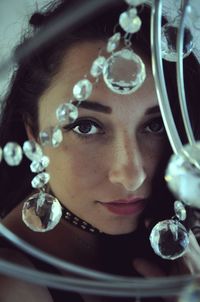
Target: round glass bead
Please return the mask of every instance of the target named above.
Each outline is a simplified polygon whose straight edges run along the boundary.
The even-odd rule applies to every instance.
[[[103,77],[105,82],[109,89],[115,93],[124,95],[133,93],[135,91],[142,85],[146,77],[145,66],[140,57],[131,50],[125,48],[121,50],[112,54],[107,60],[104,66],[103,71]]]
[[[57,147],[60,145],[63,139],[63,136],[62,131],[60,127],[56,126],[57,127],[51,127],[47,128],[39,133],[40,143],[41,141],[42,146],[48,146],[56,148]]]
[[[49,163],[50,162],[49,157],[48,157],[44,155],[45,156],[43,156],[37,161],[32,161],[31,166],[30,164],[30,168],[33,173],[37,173],[41,172],[46,168],[48,167]]]
[[[74,122],[78,117],[78,110],[77,106],[76,106],[71,103],[66,103],[62,104],[57,108],[56,113],[57,120],[62,124],[64,123],[69,124]]]
[[[22,218],[25,224],[32,230],[38,232],[45,232],[50,230],[54,228],[59,222],[62,216],[62,210],[61,206],[59,202],[56,198],[51,195],[46,193],[41,192],[33,195],[26,201],[25,201],[22,212]]]
[[[8,165],[13,166],[18,166],[22,160],[23,155],[21,147],[17,143],[13,142],[10,142],[6,144],[3,149],[3,153],[4,159]]]
[[[200,194],[200,143],[198,142],[193,145],[185,145],[179,153],[172,155],[168,164],[165,175],[165,179],[169,188],[175,196],[185,204],[193,207],[200,208],[200,202],[199,198]]]
[[[174,209],[176,217],[180,220],[183,221],[186,219],[186,210],[182,202],[177,200],[174,203]]]
[[[93,63],[91,68],[90,73],[93,77],[97,77],[101,75],[103,68],[104,65],[106,61],[106,58],[102,56],[99,56]]]
[[[200,287],[198,282],[195,282],[195,283],[188,285],[183,291],[180,296],[179,302],[199,302],[200,300]]]
[[[34,141],[25,141],[23,145],[23,151],[27,158],[31,160],[32,161],[36,161],[40,159],[43,155],[42,149],[41,148],[39,144]]]
[[[88,79],[84,79],[82,80],[81,80],[77,83],[74,85],[73,90],[73,95],[75,99],[79,101],[83,101],[89,98],[92,92],[92,84]]]
[[[133,6],[137,6],[145,3],[147,1],[145,0],[125,0],[125,2],[129,5]]]
[[[37,188],[37,189],[41,188],[49,182],[50,176],[48,173],[44,172],[42,172],[35,176],[31,182],[31,184],[33,188]]]
[[[161,42],[162,56],[165,60],[173,62],[177,62],[177,54],[176,47],[177,43],[178,25],[171,23],[167,23],[162,27],[161,38]],[[187,57],[192,51],[193,47],[193,37],[190,30],[187,28],[185,28],[184,33],[183,54],[183,58]]]
[[[131,9],[122,13],[121,14],[119,18],[119,23],[123,30],[128,33],[134,33],[139,31],[142,23],[140,18],[141,17],[137,16],[137,10],[135,8],[131,8]]]
[[[112,52],[118,47],[120,42],[121,36],[121,34],[119,33],[115,33],[114,35],[109,38],[107,45],[107,52],[111,53]]]
[[[160,222],[155,225],[151,232],[150,237],[151,246],[156,254],[165,259],[173,260],[178,258],[182,256],[184,254],[189,243],[189,237],[187,231],[183,225],[180,222],[172,220],[165,220]]]

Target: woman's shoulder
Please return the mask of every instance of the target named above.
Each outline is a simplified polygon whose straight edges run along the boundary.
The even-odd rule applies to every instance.
[[[32,302],[36,301],[40,302],[53,302],[52,298],[47,288],[37,285],[29,283],[20,279],[11,277],[1,274],[0,277],[0,301],[5,302],[11,302],[9,301],[16,302],[27,301]],[[34,265],[29,258],[19,251],[12,248],[8,245],[7,247],[5,243],[5,245],[0,247],[0,257],[1,261],[7,261],[11,263],[17,264],[24,267],[30,268],[35,270],[36,269]]]

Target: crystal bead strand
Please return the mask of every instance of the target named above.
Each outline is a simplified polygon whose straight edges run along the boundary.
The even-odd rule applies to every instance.
[[[31,160],[30,168],[33,173],[38,173],[33,179],[31,183],[32,187],[39,190],[39,193],[36,193],[27,199],[24,203],[22,211],[22,218],[25,224],[32,230],[38,232],[45,232],[50,230],[54,228],[59,222],[62,216],[62,208],[58,200],[53,196],[49,194],[45,193],[44,186],[49,182],[50,178],[49,173],[43,171],[48,167],[50,162],[49,158],[44,154],[40,146],[36,142],[32,141],[26,141],[23,146],[23,151],[27,158]]]

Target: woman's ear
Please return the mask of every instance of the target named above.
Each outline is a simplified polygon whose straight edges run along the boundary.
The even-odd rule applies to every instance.
[[[32,123],[30,119],[31,118],[23,117],[24,123],[25,128],[28,139],[28,140],[37,141],[37,139],[33,132],[33,128]]]

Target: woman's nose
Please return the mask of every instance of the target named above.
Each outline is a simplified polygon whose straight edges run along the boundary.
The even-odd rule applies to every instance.
[[[142,155],[139,149],[138,145],[137,140],[132,138],[131,139],[125,138],[121,139],[115,144],[114,151],[112,158],[112,163],[110,163],[109,178],[110,182],[114,184],[114,183],[123,185],[127,191],[134,191],[138,189],[144,182],[146,178],[146,174],[144,169]]]

